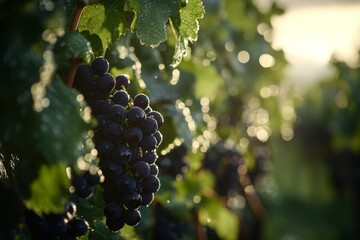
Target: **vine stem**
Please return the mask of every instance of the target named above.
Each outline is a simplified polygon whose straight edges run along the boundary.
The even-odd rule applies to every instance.
[[[77,6],[73,17],[71,22],[70,29],[70,30],[74,32],[77,31],[78,26],[80,18],[84,9],[86,5],[81,1],[78,0],[77,2]],[[70,88],[72,88],[75,75],[77,67],[79,63],[79,59],[74,56],[70,57],[71,65],[68,72],[66,81],[66,85]]]

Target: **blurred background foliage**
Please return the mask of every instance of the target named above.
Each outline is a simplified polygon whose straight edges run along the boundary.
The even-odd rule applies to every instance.
[[[179,66],[171,67],[176,40],[168,30],[168,40],[153,48],[141,44],[135,34],[127,32],[117,43],[111,45],[104,55],[110,62],[112,74],[128,73],[133,83],[130,93],[142,91],[147,93],[155,109],[163,113],[166,123],[163,127],[164,140],[159,149],[159,161],[161,187],[152,206],[141,210],[143,219],[134,229],[126,228],[119,233],[122,239],[189,239],[209,240],[226,239],[231,240],[280,239],[284,240],[303,239],[359,239],[360,165],[360,73],[359,68],[350,67],[334,58],[331,63],[333,74],[302,89],[284,73],[288,64],[282,51],[274,50],[271,46],[273,31],[271,21],[272,16],[283,14],[283,10],[272,1],[264,7],[259,1],[204,0],[205,16],[200,20],[198,39],[187,47],[188,53]],[[3,85],[0,89],[2,97],[2,109],[11,109],[10,118],[0,120],[1,125],[7,127],[10,121],[25,126],[22,121],[33,124],[52,113],[60,111],[63,98],[73,97],[72,105],[82,105],[74,100],[75,93],[63,89],[59,79],[52,81],[49,91],[51,99],[56,104],[40,117],[25,113],[19,106],[26,106],[8,94],[6,89],[13,88],[20,93],[36,81],[37,70],[42,64],[43,46],[38,46],[36,37],[49,25],[57,23],[55,14],[45,20],[36,18],[41,28],[30,32],[29,47],[25,41],[27,32],[17,34],[13,33],[1,39],[6,47],[15,35],[18,45],[25,49],[11,48],[5,51],[22,54],[29,53],[28,58],[20,61],[22,69],[28,69],[31,64],[35,65],[28,85]],[[57,55],[66,44],[61,44],[68,37],[75,38],[79,45],[72,46],[81,56],[87,53],[83,43],[87,41],[91,42],[94,52],[99,51],[99,39],[83,32],[73,35],[59,34],[57,44],[50,49],[55,55],[60,76],[64,75],[68,66]],[[116,234],[111,234],[98,222],[99,215],[91,204],[97,205],[96,198],[80,202],[79,212],[92,219],[100,234],[108,239],[117,239]],[[79,134],[90,127],[78,117],[77,122],[69,118],[58,128],[78,124]],[[40,159],[44,157],[29,146],[24,146],[27,151],[19,158]],[[12,74],[8,79],[24,79],[20,72],[15,71],[20,65],[10,63]],[[67,159],[50,151],[44,153],[46,158],[62,159],[61,164]],[[65,131],[66,141],[73,138],[69,145],[81,140],[74,138],[73,130]],[[38,145],[49,150],[45,135],[40,135]],[[16,195],[15,191],[0,187],[1,195]],[[63,22],[68,22],[71,14],[62,12]],[[37,208],[44,203],[35,199],[31,204]],[[21,132],[14,126],[16,142]],[[29,137],[37,125],[28,127]],[[32,187],[36,190],[43,185],[41,181]],[[22,181],[29,182],[35,179],[32,175]],[[22,172],[28,167],[24,163],[18,171]],[[7,24],[8,32],[17,25]],[[66,190],[68,183],[59,180]],[[1,209],[1,214],[9,215],[8,211]],[[12,207],[14,202],[2,200]],[[31,97],[24,94],[24,102],[30,103],[25,100]],[[79,155],[84,153],[72,152],[67,154]],[[7,130],[0,129],[4,137]],[[10,101],[12,105],[6,106],[5,101]],[[67,9],[73,9],[72,5],[68,3]],[[70,108],[65,114],[73,114]],[[37,166],[44,162],[38,159]],[[87,62],[89,56],[82,56]],[[5,66],[2,72],[9,72]]]

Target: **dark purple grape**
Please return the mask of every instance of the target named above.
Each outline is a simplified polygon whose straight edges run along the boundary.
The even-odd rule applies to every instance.
[[[104,214],[106,217],[107,218],[113,220],[119,219],[121,218],[123,213],[123,209],[119,204],[113,202],[105,204],[104,209]]]
[[[157,147],[162,143],[163,137],[163,136],[160,131],[156,131],[153,135],[156,139],[157,143]]]
[[[103,158],[110,158],[111,156],[112,150],[114,146],[114,145],[111,141],[103,140],[105,141],[96,142],[95,145],[96,149],[98,152],[98,157]]]
[[[109,73],[106,73],[100,77],[95,83],[95,89],[94,89],[96,96],[102,97],[106,97],[103,99],[107,99],[114,88],[115,86],[115,80],[113,76]]]
[[[164,119],[161,113],[157,111],[153,111],[149,113],[148,112],[147,117],[151,117],[155,119],[157,121],[159,129],[163,124],[164,123]]]
[[[91,173],[90,171],[86,171],[83,176],[89,186],[93,186],[99,184],[100,182],[100,177],[98,173]]]
[[[93,186],[87,185],[85,189],[75,191],[75,192],[78,196],[82,198],[86,198],[90,197],[91,194],[92,196],[93,190]]]
[[[150,174],[153,175],[157,176],[159,173],[159,169],[157,165],[156,164],[153,164],[149,165],[150,170]]]
[[[140,143],[139,142],[139,146],[144,150],[148,150],[149,151],[154,150],[157,146],[158,144],[156,138],[152,135],[144,135]]]
[[[117,144],[119,145],[115,145],[112,152],[112,159],[113,161],[121,164],[125,164],[129,162],[131,158],[132,154],[131,150],[127,147],[121,144]]]
[[[106,225],[110,231],[116,232],[123,228],[125,224],[124,219],[122,218],[120,218],[115,220],[111,219],[106,219]]]
[[[121,175],[123,171],[123,169],[121,165],[110,161],[102,164],[101,169],[104,175],[106,180],[108,180],[116,177]]]
[[[47,238],[55,238],[65,233],[67,229],[67,224],[65,216],[61,214],[55,214],[51,213],[45,216],[45,217],[48,222],[48,231]]]
[[[112,101],[117,104],[121,105],[125,107],[127,106],[130,98],[129,94],[124,90],[119,90],[117,91],[116,91],[112,97]]]
[[[147,206],[151,204],[154,199],[154,193],[146,193],[142,192],[141,194],[142,198],[142,202],[141,205],[143,206]]]
[[[116,179],[116,187],[118,191],[124,193],[128,193],[133,192],[136,188],[136,182],[134,178],[126,174],[124,174],[120,176]]]
[[[127,74],[121,74],[115,77],[116,83],[115,89],[116,88],[118,90],[127,89],[130,84],[129,77]]]
[[[132,155],[131,159],[129,163],[130,164],[134,163],[136,161],[141,159],[143,154],[141,148],[137,146],[133,146],[129,149],[131,149]]]
[[[76,72],[74,77],[73,86],[81,92],[85,91],[92,85],[94,77],[93,73],[89,65],[87,64],[81,64],[77,67]]]
[[[131,146],[137,145],[142,139],[143,137],[143,133],[141,129],[137,127],[126,127],[123,132],[123,136],[126,142]]]
[[[140,207],[142,202],[142,198],[140,194],[135,192],[131,193],[129,193],[124,195],[122,199],[122,201],[126,209],[138,209]]]
[[[144,110],[139,107],[135,106],[134,106],[128,110],[127,115],[127,119],[129,124],[135,126],[140,126],[144,121],[146,117]]]
[[[144,110],[148,107],[149,107],[150,101],[148,96],[142,93],[137,94],[134,98],[134,106],[140,107],[140,108]]]
[[[110,111],[111,107],[115,104],[109,99],[105,99],[107,100],[99,100],[99,103],[98,103],[96,108],[95,111],[97,115],[103,114],[108,116],[109,114],[110,116]]]
[[[148,175],[141,183],[143,188],[143,192],[148,193],[153,193],[158,191],[160,187],[160,181],[158,177],[154,175]]]
[[[112,140],[119,138],[121,134],[122,128],[120,124],[116,122],[112,121],[108,121],[104,123],[98,131],[107,139]]]
[[[134,175],[134,176],[139,178],[143,178],[147,177],[150,173],[150,167],[148,163],[144,161],[139,161],[141,160],[137,161],[130,166],[131,171]]]
[[[140,127],[144,134],[146,135],[150,135],[155,133],[158,129],[158,124],[156,120],[153,118],[149,117],[147,118],[146,118]]]
[[[94,61],[91,62],[91,66],[90,66],[93,73],[99,76],[101,76],[107,72],[108,72],[109,68],[109,63],[105,58],[101,57],[98,57],[92,60]]]
[[[126,109],[122,106],[118,104],[115,104],[110,108],[109,113],[110,119],[111,119],[116,122],[121,124],[122,123],[125,121],[127,114],[127,113]]]
[[[134,226],[138,224],[140,222],[141,218],[141,216],[140,212],[136,209],[129,209],[124,212],[124,220],[126,224],[130,226]]]
[[[75,191],[76,192],[77,192],[85,190],[88,186],[88,185],[84,177],[82,176],[74,175],[71,180],[72,186],[74,187]]]
[[[143,158],[141,159],[149,164],[154,164],[158,157],[157,153],[154,151],[147,151],[143,153]]]
[[[79,237],[85,235],[88,229],[88,227],[87,223],[83,220],[79,218],[77,218],[70,220],[68,223],[68,231],[71,235],[75,237]]]

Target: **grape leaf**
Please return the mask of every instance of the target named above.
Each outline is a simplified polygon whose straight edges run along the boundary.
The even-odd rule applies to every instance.
[[[172,18],[174,29],[178,36],[177,42],[175,48],[175,53],[174,53],[172,66],[176,67],[179,65],[183,58],[186,54],[186,49],[190,40],[190,42],[197,40],[197,35],[199,28],[199,24],[198,20],[204,17],[205,11],[204,7],[201,0],[189,0],[186,6],[180,10],[180,14],[179,19],[175,17]]]
[[[170,16],[174,16],[179,15],[178,10],[178,0],[169,0],[165,1],[161,0],[154,0],[150,1],[146,0],[127,0],[126,4],[135,14],[134,20],[131,25],[132,29],[131,30],[136,32],[137,37],[139,38],[141,43],[149,46],[154,47],[158,46],[159,44],[167,39],[167,33],[166,26]]]
[[[238,219],[235,213],[223,206],[219,199],[211,198],[207,198],[203,200],[199,209],[199,220],[202,224],[207,225],[214,229],[220,238],[226,240],[233,240],[238,239],[238,225],[239,227]]]
[[[87,131],[91,126],[85,122],[81,115],[81,104],[76,99],[76,93],[65,86],[57,77],[48,87],[46,96],[49,101],[49,106],[38,113],[39,117],[36,124],[37,128],[33,130],[33,147],[43,154],[48,162],[61,162],[73,164],[78,158],[88,152],[89,150],[84,144]]]
[[[94,34],[98,35],[101,40],[103,50],[107,49],[110,44],[116,42],[120,37],[120,36],[125,34],[126,28],[126,22],[124,12],[124,0],[105,0],[99,3],[90,5],[85,8],[80,19],[78,27],[78,31],[83,32],[89,31],[90,35]],[[93,38],[88,40],[91,41]]]
[[[38,174],[38,178],[34,180],[31,184],[30,188],[31,193],[31,197],[25,201],[26,206],[34,210],[39,214],[44,213],[62,213],[69,194],[68,188],[70,184],[66,174],[65,167],[63,164],[54,164],[52,165],[42,165]],[[46,195],[46,197],[43,196]]]

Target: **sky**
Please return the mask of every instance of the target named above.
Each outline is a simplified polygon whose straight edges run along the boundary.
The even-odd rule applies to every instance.
[[[358,50],[360,47],[360,1],[342,0],[277,0],[278,4],[285,8],[285,13],[272,19],[274,31],[273,46],[276,49],[283,49],[286,57],[290,64],[300,67],[324,67],[334,55],[340,59],[355,67],[358,59]]]

